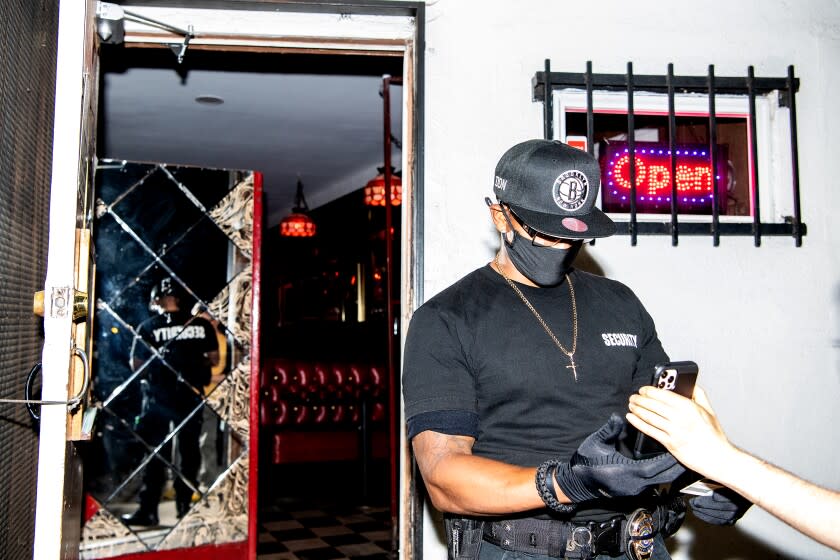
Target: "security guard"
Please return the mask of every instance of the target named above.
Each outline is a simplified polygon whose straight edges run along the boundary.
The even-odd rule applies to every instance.
[[[409,438],[432,503],[446,514],[450,558],[501,559],[506,551],[527,552],[530,558],[615,558],[626,554],[636,558],[670,559],[661,538],[677,529],[684,515],[683,501],[658,495],[654,488],[674,481],[684,470],[669,453],[637,462],[618,451],[629,396],[650,381],[656,363],[668,361],[650,316],[632,291],[621,283],[573,269],[572,264],[584,240],[613,235],[616,225],[594,205],[600,188],[600,164],[588,154],[556,141],[530,140],[508,149],[496,166],[494,188],[497,202],[488,201],[492,221],[500,235],[501,245],[493,260],[430,299],[415,312],[408,330],[404,357],[403,388]]]

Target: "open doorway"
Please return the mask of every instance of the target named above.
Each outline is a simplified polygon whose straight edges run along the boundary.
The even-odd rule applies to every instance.
[[[306,544],[283,545],[284,536],[271,534],[281,510],[310,511],[317,507],[340,507],[332,512],[338,519],[360,519],[347,514],[349,507],[382,522],[378,531],[359,526],[368,547],[344,535],[325,535],[321,542],[352,558],[377,550],[389,555],[396,547],[395,484],[400,452],[389,433],[399,414],[395,401],[398,357],[388,356],[389,344],[398,349],[399,323],[389,323],[387,309],[390,304],[399,318],[401,211],[392,205],[390,223],[386,222],[386,208],[365,205],[364,186],[382,167],[382,75],[402,77],[403,57],[197,50],[188,55],[189,64],[175,64],[168,49],[102,48],[102,81],[98,155],[100,159],[141,161],[215,168],[226,167],[255,169],[276,168],[276,159],[287,159],[310,202],[308,212],[317,225],[317,234],[311,238],[281,238],[278,223],[300,201],[288,191],[289,181],[281,181],[275,197],[270,172],[263,173],[266,208],[262,252],[263,304],[258,311],[261,350],[259,420],[251,425],[260,432],[260,481],[250,480],[249,491],[259,494],[260,517],[267,511],[274,517],[260,524],[262,549],[293,549]],[[136,96],[129,99],[110,96],[126,91],[121,77],[139,78],[145,90],[164,74],[186,83],[203,70],[240,77],[292,77],[320,110],[285,109],[299,118],[291,135],[288,130],[278,131],[285,141],[272,144],[273,159],[254,159],[252,151],[230,140],[225,154],[202,151],[202,130],[194,130],[185,150],[154,151],[166,141],[156,129],[155,101]],[[364,83],[371,84],[368,93],[376,109],[370,123],[380,141],[374,166],[352,150],[361,143],[354,130],[343,127],[339,114],[357,111],[352,105],[342,106],[340,96],[327,103],[325,93],[349,93]],[[345,137],[351,155],[321,149],[300,154],[299,146],[308,144],[306,133],[323,128],[325,119],[333,137]],[[401,172],[401,86],[391,87],[393,164],[394,176]],[[318,170],[355,156],[359,165],[338,184],[318,185]],[[241,83],[236,98],[205,94],[189,100],[210,105],[248,100],[249,84]],[[295,386],[269,385],[284,363],[291,364],[290,379],[297,379]],[[236,136],[248,131],[264,133],[265,123],[242,118]],[[115,108],[129,102],[135,118],[126,121]],[[283,89],[273,92],[278,108],[290,102]],[[386,258],[388,238],[394,253]],[[301,542],[299,532],[288,537]],[[179,100],[170,99],[176,112]],[[160,86],[149,95],[161,95]]]
[[[116,49],[158,51],[177,56],[180,65],[168,70],[185,84],[196,84],[182,63],[189,39],[173,28],[194,30],[186,60],[200,50],[251,53],[291,53],[392,56],[402,59],[407,84],[401,102],[406,111],[403,128],[405,140],[401,161],[404,196],[402,208],[402,269],[400,325],[404,325],[422,295],[422,224],[424,3],[385,0],[372,4],[353,0],[288,2],[268,0],[233,2],[214,0],[132,0],[123,19],[119,5],[91,0],[61,6],[60,57],[56,90],[56,123],[51,207],[65,209],[57,228],[51,221],[49,268],[63,272],[48,276],[47,289],[65,289],[69,284],[87,288],[75,279],[88,269],[75,270],[72,256],[83,249],[78,230],[74,249],[73,227],[87,228],[95,210],[92,205],[94,166],[109,153],[120,160],[130,158],[136,163],[178,162],[177,167],[254,170],[259,167],[250,163],[232,163],[224,158],[245,148],[255,149],[254,141],[236,142],[229,133],[240,122],[221,121],[209,115],[186,126],[178,126],[191,103],[203,103],[205,107],[218,107],[217,96],[202,93],[173,99],[155,82],[141,84],[122,106],[137,112],[128,119],[111,118],[96,101],[104,99],[99,90],[111,87],[100,81],[100,43],[114,41]],[[78,532],[61,529],[75,525],[81,514],[79,503],[72,499],[80,485],[71,466],[72,450],[61,445],[68,435],[66,418],[58,413],[42,420],[36,532],[36,556],[71,555],[78,545]],[[248,515],[247,539],[221,550],[212,530],[194,534],[214,550],[179,550],[181,557],[201,557],[201,553],[222,553],[231,558],[256,557],[257,534],[257,440],[259,417],[259,367],[253,368],[241,413],[252,424],[247,448],[255,453],[243,476],[230,481],[239,489],[244,485],[246,500],[237,510]],[[410,480],[405,443],[392,444],[389,448],[399,455],[401,497],[399,518],[402,555],[418,537],[414,532],[409,539],[408,518],[414,515]],[[70,320],[65,312],[45,338],[44,364],[61,370],[68,369],[66,331]],[[131,152],[103,151],[104,142],[133,135],[142,140],[145,151]],[[260,197],[256,173],[254,177],[254,216],[264,201],[268,223],[273,223],[271,196]],[[271,125],[263,113],[249,122],[253,130],[284,130]],[[60,376],[44,390],[59,399],[68,388]],[[174,156],[187,150],[213,158],[209,162]],[[108,133],[102,126],[96,138],[96,121],[113,124],[121,134]],[[64,465],[65,477],[53,477],[52,466]],[[171,26],[150,26],[145,18],[155,18]],[[312,210],[324,205],[309,191]],[[100,19],[100,10],[108,10],[110,24]],[[257,315],[251,323],[254,333],[261,322]],[[365,183],[371,171],[351,182]],[[173,184],[185,195],[193,189],[182,189],[177,180]],[[110,528],[123,532],[128,529],[115,525]],[[298,136],[299,144],[308,138],[305,134]],[[198,207],[200,198],[190,201]]]
[[[319,230],[312,238],[284,237],[271,230],[265,242],[264,318],[260,442],[260,540],[257,558],[392,558],[397,549],[393,487],[399,453],[392,451],[389,424],[394,421],[392,385],[399,379],[389,368],[388,345],[399,341],[389,330],[387,281],[398,284],[399,274],[388,274],[386,256],[387,230],[384,207],[366,205],[362,188],[310,212]],[[398,211],[393,212],[391,243],[399,247],[401,227]],[[399,270],[399,255],[389,263],[393,270]],[[399,299],[389,302],[399,310]],[[399,293],[397,285],[390,292]]]

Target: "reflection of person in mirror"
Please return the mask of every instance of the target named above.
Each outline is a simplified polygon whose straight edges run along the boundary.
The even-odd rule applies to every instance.
[[[191,505],[201,461],[199,442],[202,420],[202,402],[203,388],[211,382],[211,370],[220,360],[215,328],[209,321],[182,310],[183,291],[173,278],[165,278],[152,289],[149,306],[154,314],[139,326],[131,351],[131,368],[139,373],[143,397],[140,413],[135,422],[136,433],[151,447],[155,448],[166,441],[157,454],[145,467],[142,488],[139,495],[140,507],[133,513],[121,517],[129,525],[151,526],[159,524],[158,508],[166,478],[166,464],[162,459],[171,463],[174,473],[174,484],[177,516],[181,519],[187,512]],[[177,432],[178,464],[172,457],[172,439],[166,440],[172,430]]]

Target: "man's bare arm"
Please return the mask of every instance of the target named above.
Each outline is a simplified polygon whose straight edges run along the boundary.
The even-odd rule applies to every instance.
[[[218,365],[220,360],[220,353],[217,349],[206,353],[205,355],[207,360],[210,367],[214,367]]]
[[[815,485],[743,451],[733,447],[733,457],[728,463],[730,468],[728,474],[716,478],[720,483],[730,487],[757,505],[796,529],[821,543],[840,551],[840,492],[834,491]]]
[[[813,484],[768,463],[734,446],[725,435],[707,397],[701,387],[696,387],[693,401],[654,387],[643,387],[638,395],[631,396],[628,421],[646,434],[657,439],[679,460],[688,467],[734,490],[752,502],[808,536],[836,550],[840,550],[840,493]]]
[[[473,437],[449,435],[431,431],[424,431],[414,437],[412,442],[414,453],[432,502],[436,508],[442,511],[463,515],[492,515],[534,510],[545,507],[536,489],[535,482],[536,469],[532,467],[522,467],[472,455]],[[555,486],[559,501],[567,504],[570,500]]]

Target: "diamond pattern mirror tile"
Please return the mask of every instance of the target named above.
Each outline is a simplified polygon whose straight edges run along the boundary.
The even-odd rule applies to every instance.
[[[94,233],[96,275],[94,333],[93,396],[101,411],[85,459],[85,487],[88,505],[80,552],[81,558],[105,558],[125,554],[245,540],[247,536],[247,494],[250,360],[251,254],[253,215],[253,174],[248,172],[105,160],[97,170]]]

